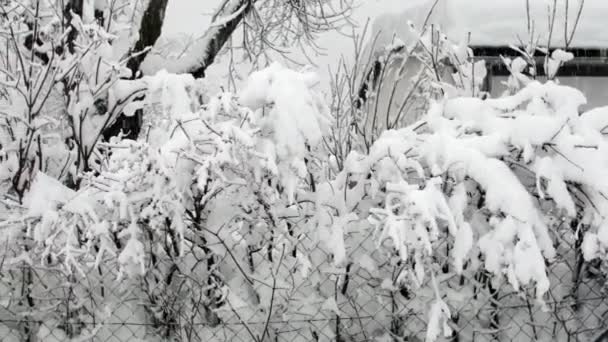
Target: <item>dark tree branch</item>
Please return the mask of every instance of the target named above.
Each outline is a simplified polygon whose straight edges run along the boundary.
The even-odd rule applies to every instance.
[[[67,44],[69,52],[73,54],[75,51],[74,41],[76,40],[78,33],[77,29],[71,25],[72,16],[72,12],[80,16],[82,15],[83,7],[83,0],[69,0],[67,4],[65,10],[64,15],[66,22],[63,24],[72,29],[68,33],[67,40]]]
[[[131,51],[134,56],[129,59],[127,66],[133,72],[132,77],[136,79],[141,64],[144,60],[147,54],[146,48],[152,48],[161,34],[168,0],[150,0],[146,9],[143,14],[139,30],[139,38]]]
[[[375,90],[378,81],[383,67],[383,63],[377,58],[373,63],[371,68],[368,70],[363,82],[362,82],[357,93],[357,97],[355,100],[354,105],[356,109],[361,109],[363,105],[367,102],[369,94]]]
[[[257,0],[240,0],[232,6],[228,7],[224,5],[220,10],[216,16],[220,21],[223,16],[231,19],[215,27],[210,28],[205,34],[207,42],[206,48],[200,62],[196,65],[192,67],[189,71],[195,78],[203,78],[207,67],[212,64],[219,53],[225,44],[245,17],[250,13],[253,8],[254,4]]]

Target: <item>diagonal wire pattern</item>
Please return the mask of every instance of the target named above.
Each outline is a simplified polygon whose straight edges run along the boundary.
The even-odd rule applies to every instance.
[[[210,252],[219,245],[206,249],[192,243],[182,257],[166,256],[150,262],[150,271],[135,277],[125,277],[110,260],[103,260],[83,273],[66,271],[66,267],[50,260],[41,267],[21,257],[23,246],[15,243],[5,249],[0,280],[0,340],[5,341],[266,341],[425,341],[430,310],[437,297],[428,278],[418,288],[397,280],[410,270],[388,246],[377,246],[370,232],[346,235],[348,263],[337,267],[330,251],[304,235],[294,250],[275,248],[274,252],[254,246],[244,247],[245,238],[236,238],[227,246],[234,255]],[[451,335],[440,337],[444,341],[587,341],[606,329],[608,306],[601,263],[581,263],[574,242],[562,237],[557,248],[558,256],[548,267],[551,287],[542,305],[534,301],[535,293],[532,287],[515,291],[505,280],[490,276],[480,267],[466,266],[463,274],[456,274],[447,257],[439,255],[432,258],[442,298],[451,310]],[[310,269],[305,276],[298,266],[298,253],[304,253],[310,262]],[[451,248],[447,239],[437,246],[447,251]],[[267,246],[269,241],[261,241],[259,246]]]

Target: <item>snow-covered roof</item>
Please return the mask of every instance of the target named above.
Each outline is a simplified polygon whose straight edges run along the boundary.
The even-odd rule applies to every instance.
[[[501,46],[512,44],[519,45],[519,38],[525,42],[529,40],[526,0],[439,0],[427,23],[438,25],[453,40],[466,40],[470,31],[470,45]],[[570,47],[575,48],[608,48],[608,31],[606,31],[606,21],[608,17],[608,0],[585,0],[580,19]],[[436,0],[426,1],[413,1],[411,6],[401,13],[392,13],[381,16],[374,23],[375,32],[382,31],[378,44],[390,43],[393,33],[406,42],[412,37],[407,24],[408,19],[420,28]],[[569,36],[573,28],[581,0],[568,0],[569,7],[566,25],[566,0],[558,0],[551,43],[553,47],[564,46],[566,26]],[[546,45],[548,37],[552,0],[530,0],[530,18],[534,28],[534,38],[540,38],[539,45]]]

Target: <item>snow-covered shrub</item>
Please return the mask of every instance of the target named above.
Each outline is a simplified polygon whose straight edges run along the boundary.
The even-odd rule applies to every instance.
[[[319,181],[318,167],[311,166],[318,157],[323,137],[329,129],[329,111],[313,89],[317,78],[311,73],[297,73],[277,64],[251,76],[249,84],[239,96],[240,104],[234,95],[227,93],[216,96],[201,107],[192,77],[161,73],[125,84],[130,89],[146,89],[145,101],[133,102],[131,108],[146,108],[148,129],[145,140],[136,141],[115,139],[97,144],[97,164],[91,172],[81,171],[78,191],[71,190],[42,171],[37,171],[23,201],[27,222],[26,226],[17,218],[23,213],[16,207],[10,211],[10,220],[14,220],[11,239],[34,238],[27,252],[33,266],[42,260],[74,277],[71,282],[81,285],[92,272],[132,285],[141,284],[138,291],[147,297],[146,313],[160,328],[187,319],[192,325],[233,316],[230,306],[251,301],[267,303],[275,301],[274,289],[264,287],[288,276],[288,269],[281,268],[288,254],[296,253],[300,229],[290,226],[288,218],[299,218],[295,202],[299,195]],[[197,303],[177,301],[186,294],[200,299]],[[108,294],[102,300],[115,307],[120,301]],[[239,305],[239,311],[249,310],[264,317],[271,314]],[[256,295],[238,294],[249,287]],[[163,335],[170,334],[177,328],[170,325]],[[206,315],[189,313],[205,309]],[[226,305],[226,296],[237,299]],[[252,279],[266,279],[257,283]],[[89,313],[98,309],[91,307]]]
[[[331,141],[330,150],[336,159],[337,165],[342,168],[344,160],[352,148],[368,152],[371,146],[384,131],[409,125],[417,121],[427,112],[430,99],[439,99],[446,95],[450,97],[463,96],[483,97],[489,95],[483,90],[486,73],[485,61],[473,60],[473,52],[467,45],[452,43],[440,29],[435,27],[417,28],[411,23],[407,23],[412,38],[406,43],[395,37],[390,45],[383,47],[376,46],[376,36],[368,38],[366,50],[362,50],[366,35],[365,29],[361,37],[355,39],[355,60],[351,68],[340,66],[332,83],[332,108],[334,112],[335,130]]]
[[[451,46],[436,30],[422,37],[419,44],[440,44],[435,54],[418,56],[423,65],[425,111],[415,120],[397,118],[366,136],[359,115],[370,115],[363,106],[351,111],[346,124],[333,127],[330,111],[316,87],[318,79],[308,70],[293,71],[276,63],[251,75],[246,86],[236,94],[222,93],[202,101],[200,83],[191,76],[163,72],[135,80],[123,80],[122,54],[116,55],[114,41],[124,27],[113,33],[91,24],[85,15],[71,19],[76,31],[74,50],[45,65],[19,63],[21,44],[16,45],[3,79],[0,170],[3,193],[0,226],[7,231],[3,241],[6,257],[2,290],[18,299],[8,305],[20,316],[19,337],[50,334],[72,338],[120,336],[128,332],[111,330],[124,320],[147,327],[129,338],[166,339],[182,336],[221,340],[221,323],[240,324],[249,339],[324,340],[422,338],[432,341],[458,330],[453,315],[476,287],[508,284],[513,291],[543,306],[552,285],[547,269],[557,258],[558,237],[567,229],[586,260],[607,258],[608,243],[604,216],[608,209],[604,177],[608,164],[605,142],[606,110],[598,109],[578,115],[585,98],[577,89],[527,79],[523,88],[504,98],[481,100],[482,63],[471,63],[468,48]],[[101,139],[104,128],[119,114],[131,115],[142,110],[144,134],[137,140]],[[435,64],[448,58],[456,70],[451,87],[438,76]],[[46,97],[60,99],[62,111],[48,111]],[[346,319],[364,315],[376,317],[372,322],[353,324]],[[272,322],[287,322],[293,329],[284,332]],[[43,322],[45,327],[35,331],[28,319]],[[411,315],[424,316],[426,320],[411,320]]]
[[[113,123],[128,102],[140,93],[140,89],[126,88],[120,79],[131,75],[125,64],[129,56],[129,42],[133,39],[132,20],[137,20],[140,11],[136,4],[126,1],[116,1],[109,10],[106,25],[101,27],[93,16],[93,2],[85,0],[82,18],[73,12],[64,13],[60,3],[49,1],[8,1],[2,8],[3,14],[0,18],[3,34],[2,44],[7,47],[1,64],[3,92],[0,102],[1,113],[3,117],[0,133],[1,150],[8,162],[2,164],[2,186],[6,191],[10,188],[15,196],[21,198],[31,182],[36,169],[44,171],[61,180],[68,178],[77,183],[78,171],[91,169],[92,157],[105,129]]]
[[[389,47],[389,59],[396,51],[413,53],[422,63],[421,74],[435,92],[427,92],[428,111],[412,124],[405,121],[394,130],[379,129],[378,138],[364,131],[355,114],[348,116],[341,102],[334,108],[341,131],[333,134],[330,146],[331,159],[341,172],[326,185],[319,185],[317,210],[322,210],[325,222],[339,222],[340,227],[330,226],[334,233],[324,233],[334,254],[340,256],[344,281],[348,282],[353,267],[369,271],[391,295],[400,291],[415,292],[421,302],[430,303],[437,296],[429,327],[439,327],[445,319],[443,305],[463,308],[467,297],[453,292],[455,288],[473,290],[471,297],[477,298],[476,287],[487,287],[492,297],[504,283],[526,298],[532,296],[544,311],[560,309],[545,306],[545,300],[576,296],[583,272],[583,256],[587,261],[606,255],[602,239],[604,192],[599,170],[605,168],[602,109],[579,114],[587,99],[580,92],[552,81],[542,84],[522,72],[527,62],[521,58],[515,61],[505,60],[513,75],[509,78],[510,91],[503,98],[482,100],[490,95],[481,91],[486,72],[483,61],[472,63],[471,52],[467,47],[454,46],[437,32],[427,32],[410,52],[404,44]],[[558,49],[548,56],[549,79],[553,79],[559,66],[571,59],[571,55]],[[377,242],[376,250],[393,251],[380,257],[358,256],[361,250],[370,251],[367,234],[366,221],[371,225]],[[563,270],[550,274],[573,263],[571,293],[559,288],[565,276]],[[376,88],[394,88],[384,69],[390,68],[381,64],[380,80],[374,80]],[[383,124],[374,114],[376,95],[370,91],[365,115]],[[370,260],[391,259],[392,271],[374,265]],[[439,293],[433,291],[428,275],[436,275],[441,284]],[[335,87],[334,102],[345,85],[352,88],[352,80],[347,79]],[[448,81],[441,72],[447,65],[456,71]],[[403,310],[412,310],[413,304],[409,297],[402,304]],[[361,296],[361,308],[369,309],[369,297]],[[466,289],[464,279],[482,280],[483,284],[470,283]],[[433,46],[416,55],[415,47]],[[428,331],[427,338],[439,336],[439,332]],[[490,328],[499,328],[490,316]],[[451,281],[455,275],[461,279],[460,283]],[[404,69],[408,57],[400,61]],[[490,299],[498,306],[497,296]],[[420,310],[426,314],[429,306]]]
[[[605,258],[605,199],[606,143],[601,131],[606,127],[602,109],[580,114],[577,109],[587,101],[578,90],[549,81],[544,84],[533,82],[512,96],[487,100],[471,97],[446,98],[434,102],[423,120],[407,127],[384,132],[371,148],[368,156],[353,152],[347,159],[344,169],[319,196],[323,204],[340,209],[337,216],[325,211],[336,220],[348,215],[350,221],[367,220],[373,227],[380,247],[387,239],[403,263],[408,265],[393,280],[393,286],[417,289],[424,285],[424,278],[444,272],[440,268],[448,257],[456,274],[470,273],[482,268],[491,273],[495,283],[504,278],[517,292],[531,285],[541,306],[551,285],[546,266],[554,261],[558,236],[575,225],[574,239],[583,240],[581,252],[586,259]],[[336,255],[345,255],[344,242],[332,244]],[[437,319],[443,316],[432,314]]]

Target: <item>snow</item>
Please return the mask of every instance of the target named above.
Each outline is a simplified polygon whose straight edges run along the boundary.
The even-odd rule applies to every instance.
[[[2,136],[0,187],[8,193],[0,205],[6,206],[0,226],[12,228],[4,242],[14,253],[8,256],[6,268],[35,267],[42,277],[50,270],[80,280],[76,300],[85,309],[107,310],[112,319],[132,318],[143,325],[170,302],[179,303],[205,337],[215,332],[207,320],[261,322],[287,321],[297,329],[313,327],[312,322],[357,317],[359,308],[378,318],[370,323],[368,340],[388,338],[384,324],[396,317],[389,307],[405,308],[421,319],[406,322],[416,339],[437,340],[452,333],[452,312],[467,315],[464,304],[481,310],[480,301],[471,300],[475,274],[487,274],[488,282],[508,287],[507,291],[528,299],[530,287],[541,306],[571,271],[555,276],[550,267],[565,266],[576,250],[565,250],[561,240],[566,232],[572,241],[581,231],[583,257],[588,260],[608,257],[608,192],[607,108],[599,108],[579,114],[588,101],[582,92],[554,81],[536,82],[519,73],[508,96],[482,100],[474,95],[483,75],[484,63],[462,65],[456,76],[466,80],[444,93],[423,93],[430,106],[418,112],[420,121],[380,132],[366,146],[349,124],[343,133],[335,124],[334,109],[323,99],[321,78],[309,68],[291,69],[277,62],[250,75],[237,91],[208,96],[205,84],[188,75],[163,70],[134,81],[118,79],[121,74],[114,61],[100,69],[113,81],[102,85],[85,76],[73,102],[67,103],[65,117],[81,123],[80,141],[90,150],[91,172],[70,163],[69,177],[41,166],[34,152],[28,156],[28,174],[11,182],[21,163],[19,145],[29,131],[25,126]],[[97,141],[102,121],[124,109],[130,114],[143,109],[146,134],[136,140]],[[120,295],[109,295],[97,309],[97,282],[103,285],[114,282],[134,292],[145,292],[142,283],[154,288],[150,296],[134,312]],[[113,50],[103,39],[90,57],[78,62],[78,72],[88,75],[97,58],[113,60]],[[101,89],[107,90],[109,106],[117,109],[83,124]],[[329,150],[338,134],[348,134],[354,141],[342,155]],[[38,129],[67,130],[60,121],[41,117],[30,124]],[[202,316],[190,299],[205,296],[214,309]],[[39,332],[64,339],[57,322],[38,317],[50,325]],[[566,51],[554,50],[552,69],[572,58]],[[26,105],[17,101],[2,108],[18,119]],[[43,134],[37,154],[63,145],[61,138],[49,145]],[[329,338],[337,335],[331,323],[314,332]],[[167,282],[176,266],[180,290]],[[454,46],[449,52],[466,57],[466,46]],[[34,309],[55,315],[60,311],[50,305]],[[357,325],[343,324],[344,332],[359,334]],[[515,74],[521,71],[522,59],[511,62]],[[393,48],[407,43],[400,38],[393,40]],[[49,287],[62,288],[63,277]],[[133,100],[134,94],[145,94],[145,100]],[[23,199],[13,187],[23,186]],[[257,335],[267,333],[252,323]],[[467,282],[458,288],[452,278]],[[108,334],[120,330],[111,323]],[[59,65],[69,69],[74,60]],[[568,225],[579,221],[575,231]],[[414,293],[410,299],[400,291]],[[37,302],[45,299],[36,291]]]
[[[429,324],[427,329],[425,341],[430,342],[435,342],[438,338],[440,336],[448,337],[451,336],[452,330],[447,323],[450,319],[450,310],[448,306],[445,302],[438,298],[432,306],[430,310],[429,319]]]
[[[308,152],[309,147],[314,147],[320,144],[324,136],[329,133],[330,122],[329,109],[324,103],[321,96],[315,88],[318,82],[316,75],[309,71],[295,72],[284,67],[277,62],[265,69],[254,73],[249,78],[239,96],[239,100],[241,104],[255,111],[256,118],[263,130],[267,130],[274,140],[273,151],[267,151],[268,155],[276,153],[279,160],[285,160],[286,164],[277,164],[291,201],[295,190],[295,178],[305,176],[306,170],[304,159]],[[273,107],[266,113],[263,107],[269,103]]]
[[[378,271],[378,268],[374,259],[372,258],[367,254],[362,254],[359,258],[357,262],[360,266],[368,272],[373,275],[374,274]]]
[[[77,194],[72,190],[68,188],[55,178],[50,177],[42,172],[37,172],[32,184],[24,199],[24,204],[28,209],[28,215],[35,216],[43,215],[48,211],[52,211],[66,204]]]
[[[561,49],[557,49],[552,52],[551,57],[554,60],[558,61],[562,63],[568,62],[574,58],[574,55],[570,52],[565,52],[565,51]]]
[[[545,198],[544,192],[540,184],[541,178],[547,179],[548,183],[546,188],[546,192],[555,202],[558,207],[565,209],[568,215],[572,217],[576,215],[576,209],[572,198],[568,190],[562,174],[560,168],[553,164],[552,158],[544,157],[538,159],[533,167],[537,176],[537,190],[541,198]]]

